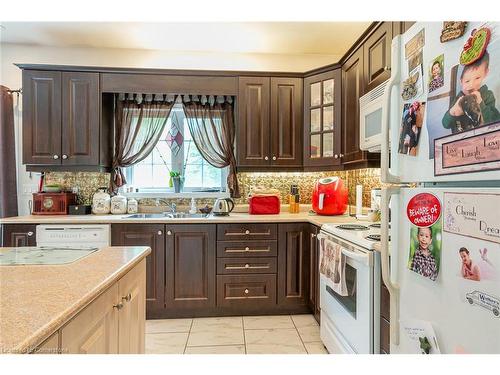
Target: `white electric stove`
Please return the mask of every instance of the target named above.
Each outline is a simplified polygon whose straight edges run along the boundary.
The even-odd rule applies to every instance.
[[[348,296],[343,296],[338,294],[327,285],[326,275],[320,274],[320,296],[321,318],[320,335],[323,342],[330,353],[353,353],[367,354],[379,352],[379,342],[380,328],[379,324],[380,304],[380,254],[374,250],[374,245],[380,241],[380,224],[376,223],[356,223],[343,224],[324,224],[318,236],[322,256],[324,243],[328,239],[341,247],[341,251],[346,260],[345,271]]]

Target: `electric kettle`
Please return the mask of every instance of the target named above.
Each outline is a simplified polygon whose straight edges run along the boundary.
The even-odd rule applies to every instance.
[[[219,198],[215,201],[214,206],[212,212],[214,216],[228,216],[231,211],[233,210],[235,205],[232,199],[228,198]]]

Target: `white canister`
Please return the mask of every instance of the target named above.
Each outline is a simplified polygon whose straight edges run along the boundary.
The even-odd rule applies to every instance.
[[[99,188],[97,192],[93,195],[92,204],[92,212],[95,214],[108,214],[110,213],[111,205],[111,199],[110,195],[106,192],[107,188]]]
[[[127,209],[127,213],[132,214],[137,213],[138,211],[138,201],[134,198],[129,198],[128,200]]]
[[[123,214],[127,213],[127,199],[126,197],[119,194],[117,194],[111,198],[111,213],[114,214]]]

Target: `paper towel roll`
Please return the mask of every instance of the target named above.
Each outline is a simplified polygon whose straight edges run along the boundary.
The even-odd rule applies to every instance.
[[[358,216],[362,215],[362,204],[363,186],[361,185],[356,185],[356,216]]]

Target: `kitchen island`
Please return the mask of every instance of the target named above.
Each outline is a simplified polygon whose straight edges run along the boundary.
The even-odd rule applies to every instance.
[[[146,257],[151,251],[150,247],[136,246],[128,247],[105,247],[71,263],[55,265],[32,265],[0,266],[0,353],[30,353],[34,352],[57,353],[135,353],[144,351],[145,299]],[[0,248],[0,252],[6,253],[10,248]]]

